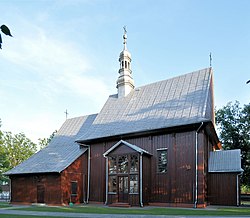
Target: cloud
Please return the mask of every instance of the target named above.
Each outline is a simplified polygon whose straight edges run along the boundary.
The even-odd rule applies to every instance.
[[[9,61],[22,68],[23,76],[25,79],[24,83],[32,83],[33,87],[38,86],[42,93],[41,94],[48,97],[51,95],[53,96],[59,93],[65,92],[69,92],[97,100],[98,99],[108,95],[108,86],[102,77],[91,76],[90,72],[95,70],[92,65],[91,62],[83,52],[78,49],[75,44],[65,40],[60,40],[53,38],[53,36],[46,34],[44,30],[34,26],[32,30],[32,35],[15,38],[12,43],[8,45],[8,49],[3,57]],[[99,93],[97,99],[95,93],[97,92]]]
[[[16,133],[23,132],[36,143],[38,138],[48,137],[54,130],[59,128],[65,118],[63,112],[66,108],[70,109],[70,117],[76,115],[85,115],[85,111],[92,113],[96,112],[96,108],[103,105],[109,94],[109,85],[103,76],[96,72],[96,64],[86,55],[83,47],[80,49],[74,41],[65,39],[64,33],[58,38],[49,31],[36,26],[32,23],[20,21],[18,25],[23,28],[16,28],[14,38],[6,38],[4,42],[4,48],[0,55],[0,63],[5,64],[5,77],[0,79],[1,86],[0,91],[4,104],[0,105],[1,113],[1,118],[3,122],[3,129]],[[25,32],[24,29],[29,29],[29,32]],[[74,98],[75,102],[70,99]],[[85,102],[88,102],[87,107]],[[77,114],[80,112],[84,114]]]

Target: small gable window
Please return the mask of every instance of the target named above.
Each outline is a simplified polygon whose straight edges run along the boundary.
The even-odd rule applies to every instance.
[[[158,162],[157,164],[158,170],[157,168],[158,173],[165,173],[167,172],[168,158],[168,149],[166,148],[160,148],[162,149],[157,149],[157,158]]]
[[[72,181],[71,184],[71,195],[77,195],[77,185],[78,187],[77,181]]]

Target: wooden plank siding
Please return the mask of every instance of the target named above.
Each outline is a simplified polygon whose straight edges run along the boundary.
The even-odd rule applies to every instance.
[[[68,167],[61,173],[61,181],[62,199],[62,203],[68,205],[70,201],[71,202],[79,204],[84,202],[86,198],[87,188],[87,169],[88,159],[87,152],[86,152],[82,155]],[[77,193],[76,195],[72,195],[71,190],[71,182],[76,182],[77,184]]]
[[[51,204],[60,204],[62,203],[61,198],[61,191],[60,187],[61,182],[60,175],[59,173],[55,173],[53,174],[38,174],[18,175],[12,176],[10,177],[12,190],[11,191],[11,202],[14,203],[21,203],[25,204],[36,203],[45,203],[49,202]],[[39,202],[37,201],[38,197],[38,192],[37,188],[43,186],[44,190],[44,197],[43,202]]]
[[[82,155],[61,173],[51,173],[29,174],[25,175],[25,174],[20,175],[10,176],[12,189],[11,192],[11,203],[28,203],[26,204],[34,203],[41,203],[57,205],[65,204],[69,204],[70,200],[75,203],[83,203],[84,199],[83,193],[86,192],[86,186],[84,189],[83,184],[86,184],[86,181],[83,181],[87,179],[87,155],[86,153]],[[77,193],[75,196],[71,196],[71,181],[77,182]]]
[[[215,205],[220,205],[237,206],[237,173],[209,173],[209,187],[208,191],[210,204]]]
[[[143,157],[143,189],[142,193],[143,203],[144,205],[148,205],[150,203],[151,197],[151,156],[145,155]]]
[[[181,132],[177,132],[156,134],[150,134],[145,136],[135,137],[124,137],[122,139],[143,149],[152,154],[149,161],[143,161],[144,165],[143,166],[143,181],[144,187],[143,203],[162,203],[185,204],[194,204],[195,198],[195,143],[197,126],[193,130],[189,130]],[[99,142],[91,145],[91,171],[90,194],[90,201],[101,202],[105,202],[106,192],[105,184],[106,178],[105,171],[106,173],[105,160],[102,154],[106,151],[120,140],[106,140],[105,143]],[[212,145],[204,130],[198,134],[198,205],[204,205],[207,199],[207,186],[206,184],[208,152],[212,149]],[[166,173],[157,173],[157,149],[161,149],[166,147],[168,150],[168,168]],[[149,183],[151,185],[145,185]],[[115,200],[117,198],[113,196]]]

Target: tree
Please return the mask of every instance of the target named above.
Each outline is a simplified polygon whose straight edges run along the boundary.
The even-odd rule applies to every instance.
[[[0,184],[4,181],[8,181],[8,179],[2,174],[16,166],[22,162],[27,159],[37,151],[37,147],[35,143],[34,143],[29,139],[22,133],[17,134],[13,134],[10,132],[4,132],[0,130]],[[0,128],[1,126],[1,119],[0,121]]]
[[[26,137],[24,133],[13,134],[10,132],[5,132],[4,134],[3,147],[5,154],[7,154],[9,162],[9,169],[10,169],[16,166],[22,162],[27,159],[37,151],[37,147],[36,144]]]
[[[37,139],[39,140],[39,142],[40,149],[42,149],[48,145],[54,137],[57,132],[57,130],[56,130],[48,137],[50,138],[46,138],[40,139],[42,138]]]
[[[246,105],[241,109],[240,104],[237,100],[235,103],[229,102],[227,105],[216,111],[216,124],[218,125],[219,135],[221,141],[224,149],[228,150],[229,149],[241,149],[242,159],[242,167],[244,171],[242,179],[242,183],[245,185],[250,185],[250,127],[250,103]]]

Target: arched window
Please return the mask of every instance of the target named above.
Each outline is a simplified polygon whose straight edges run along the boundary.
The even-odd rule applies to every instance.
[[[127,68],[127,61],[125,61],[125,68]]]
[[[128,62],[128,69],[130,69],[130,62]]]
[[[124,62],[122,60],[122,69],[124,66]]]

